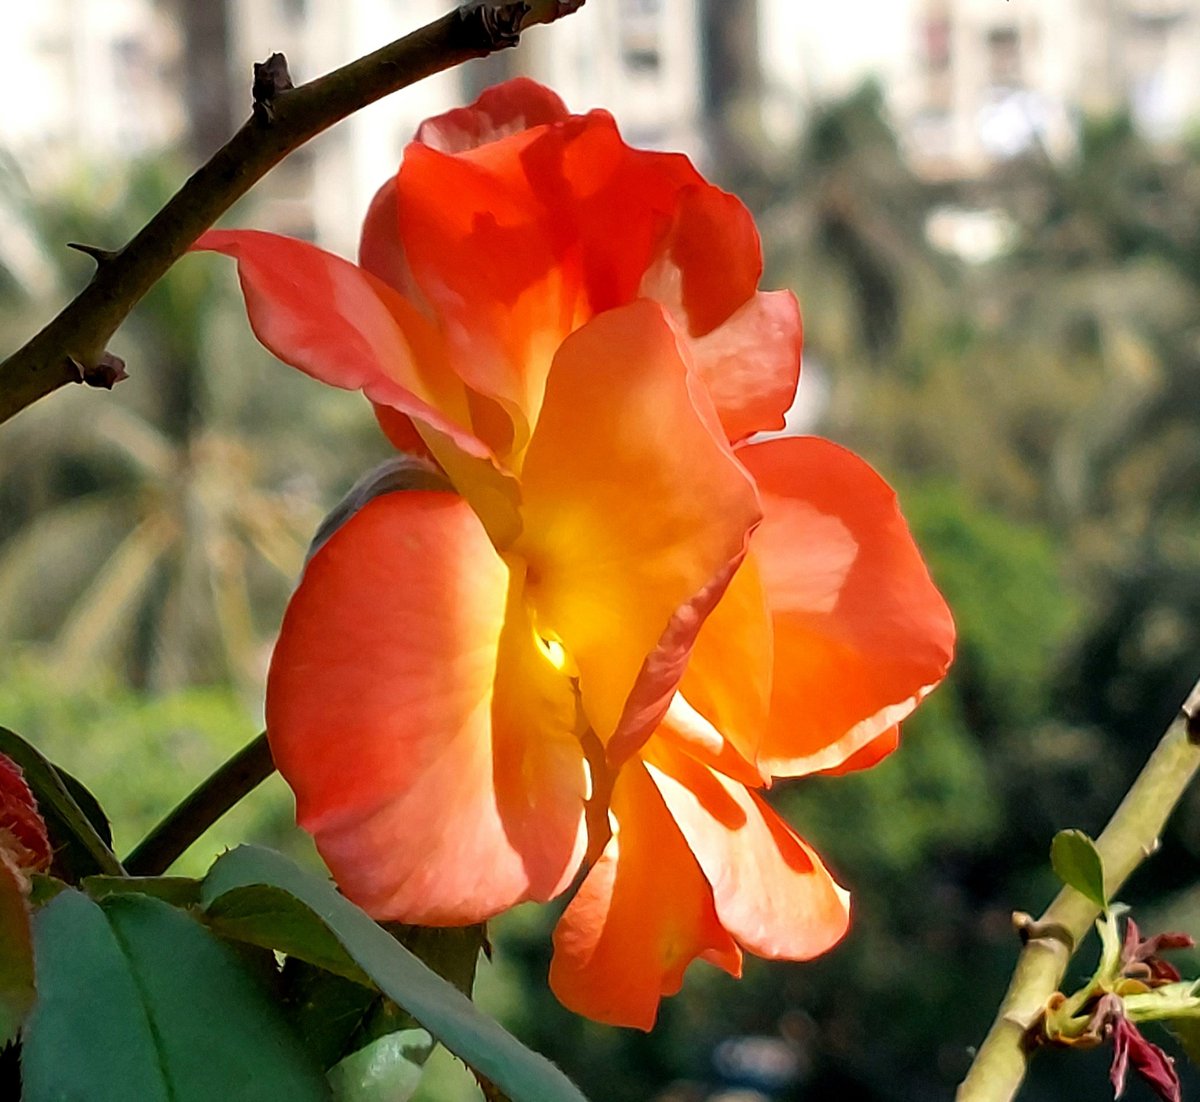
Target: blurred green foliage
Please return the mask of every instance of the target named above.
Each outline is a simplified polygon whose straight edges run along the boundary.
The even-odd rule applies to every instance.
[[[816,110],[799,144],[724,167],[755,207],[767,251],[767,285],[795,287],[805,310],[807,387],[828,391],[819,429],[855,448],[899,487],[906,514],[960,625],[954,672],[905,727],[901,750],[870,772],[782,784],[772,796],[855,892],[855,925],[843,946],[809,965],[750,962],[740,983],[699,964],[650,1035],[601,1027],[566,1014],[545,988],[555,908],[521,908],[494,924],[495,961],[481,968],[477,997],[525,1040],[560,1063],[597,1102],[701,1102],[718,1083],[712,1053],[728,1037],[765,1034],[788,1045],[803,1073],[789,1097],[903,1101],[947,1097],[995,1010],[1016,954],[1010,910],[1038,910],[1056,889],[1046,856],[1052,834],[1067,826],[1097,833],[1196,675],[1200,623],[1200,147],[1167,155],[1146,146],[1123,118],[1086,124],[1073,160],[1015,159],[982,179],[930,184],[912,175],[887,124],[878,91],[870,88]],[[388,451],[363,403],[279,368],[251,341],[228,268],[188,258],[154,291],[119,336],[134,378],[109,396],[73,390],[27,411],[0,432],[0,718],[86,782],[109,810],[122,852],[212,767],[255,734],[269,643],[316,521],[358,474]],[[115,245],[183,175],[167,163],[104,179],[81,174],[76,195],[34,198],[11,173],[2,174],[10,217],[47,250],[0,272],[0,336],[14,343],[84,278],[87,261],[60,248],[65,239]],[[1155,857],[1124,894],[1145,913],[1200,933],[1200,801],[1188,798]],[[275,781],[217,827],[184,859],[185,871],[200,872],[220,846],[248,838],[312,854],[291,826],[287,792]],[[968,263],[929,244],[929,217],[944,210],[986,211],[1005,225],[1010,247],[985,262]],[[1027,1099],[1103,1096],[1103,1057],[1038,1058]],[[462,1102],[479,1096],[464,1071],[440,1054],[418,1096],[424,1102]]]

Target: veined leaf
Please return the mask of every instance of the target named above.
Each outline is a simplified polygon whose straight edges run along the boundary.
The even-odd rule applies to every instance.
[[[1108,902],[1104,884],[1104,872],[1101,857],[1092,839],[1080,830],[1064,830],[1056,834],[1051,844],[1051,862],[1055,872],[1062,881],[1102,908],[1107,908]]]
[[[53,1102],[75,1098],[98,1102],[280,1102],[328,1102],[330,1095],[323,1073],[312,1061],[261,987],[246,973],[234,953],[194,919],[159,900],[136,894],[112,895],[98,904],[76,890],[65,890],[33,918],[39,998],[24,1030],[22,1064],[25,1102]]]
[[[525,1048],[493,1020],[479,1012],[469,999],[418,960],[360,909],[339,894],[329,881],[306,872],[282,855],[259,847],[243,846],[217,859],[205,880],[201,897],[209,905],[230,890],[263,883],[285,890],[312,910],[327,926],[353,960],[387,996],[409,1012],[422,1027],[515,1102],[585,1102],[579,1090],[549,1061]]]

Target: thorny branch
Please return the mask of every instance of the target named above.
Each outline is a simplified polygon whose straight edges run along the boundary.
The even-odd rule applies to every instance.
[[[298,87],[293,87],[283,56],[277,54],[255,68],[254,109],[250,119],[186,183],[129,243],[115,252],[74,244],[98,262],[92,280],[48,325],[0,364],[0,423],[67,383],[80,382],[109,388],[124,376],[124,364],[105,349],[108,341],[138,301],[199,236],[284,157],[332,125],[382,97],[433,74],[517,43],[521,31],[537,23],[549,23],[580,8],[585,0],[519,0],[503,3],[470,3],[371,54]]]

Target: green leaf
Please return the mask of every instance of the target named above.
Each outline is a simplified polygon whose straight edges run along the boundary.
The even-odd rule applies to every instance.
[[[55,860],[51,870],[58,876],[72,882],[93,873],[123,876],[122,866],[74,797],[59,771],[31,744],[7,728],[0,727],[0,753],[4,753],[21,767],[26,781],[35,796],[55,851]],[[90,801],[99,810],[94,798]]]
[[[336,1102],[407,1102],[419,1085],[425,1062],[432,1050],[433,1040],[424,1029],[410,1029],[386,1034],[345,1058],[331,1069],[328,1076]]]
[[[206,910],[207,921],[213,930],[223,937],[279,951],[365,986],[372,987],[372,981],[354,961],[328,927],[312,910],[283,889],[267,885],[257,884],[232,889],[210,902]]]
[[[6,860],[0,859],[0,1049],[13,1039],[33,1005],[35,996],[33,946],[31,936],[30,913],[19,874]]]
[[[1087,834],[1078,830],[1064,830],[1056,834],[1051,844],[1051,861],[1053,869],[1063,883],[1071,887],[1102,908],[1109,907],[1104,885],[1104,874],[1102,860],[1094,842]]]
[[[200,881],[194,878],[170,876],[150,877],[121,877],[96,875],[84,878],[79,885],[92,899],[99,901],[114,895],[134,893],[153,897],[175,906],[184,907],[198,904],[200,900]]]
[[[192,918],[161,901],[140,895],[113,895],[98,904],[78,891],[64,890],[34,917],[34,931],[39,998],[24,1030],[22,1064],[25,1102],[57,1102],[64,1099],[86,1099],[90,1102],[280,1102],[329,1102],[328,1085],[261,987],[248,976],[232,951]]]
[[[583,1096],[550,1061],[529,1051],[491,1019],[480,1013],[470,1000],[418,960],[356,906],[340,895],[329,881],[306,872],[282,855],[258,847],[243,846],[218,858],[205,880],[202,895],[207,903],[234,889],[256,884],[270,884],[289,892],[319,916],[353,959],[386,995],[412,1014],[416,1021],[457,1056],[500,1088],[516,1102],[583,1102]]]
[[[384,999],[373,986],[368,988],[290,956],[284,964],[280,978],[283,1011],[306,1049],[327,1070],[364,1043],[363,1027]]]

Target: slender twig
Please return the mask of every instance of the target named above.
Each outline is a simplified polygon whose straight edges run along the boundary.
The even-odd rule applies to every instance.
[[[1010,1102],[1023,1083],[1029,1052],[1028,1033],[1039,1019],[1051,995],[1058,989],[1071,956],[1099,915],[1101,908],[1070,887],[1063,889],[1036,923],[1023,923],[1028,941],[1022,950],[1008,990],[996,1018],[956,1096],[958,1102]],[[1166,821],[1200,766],[1200,686],[1198,682],[1096,843],[1104,865],[1106,894],[1111,898],[1130,875],[1155,849]]]
[[[163,874],[171,865],[200,835],[275,771],[266,736],[263,732],[222,765],[162,820],[130,854],[124,863],[125,871],[134,876],[157,876]]]
[[[519,0],[503,3],[470,3],[375,52],[294,89],[281,54],[256,67],[253,116],[190,179],[125,247],[112,253],[88,248],[99,264],[90,282],[44,329],[0,364],[0,423],[68,382],[82,382],[109,387],[122,377],[119,361],[105,351],[108,341],[136,303],[201,234],[286,155],[338,121],[390,93],[442,70],[515,44],[525,27],[552,21],[579,8],[584,0]]]

